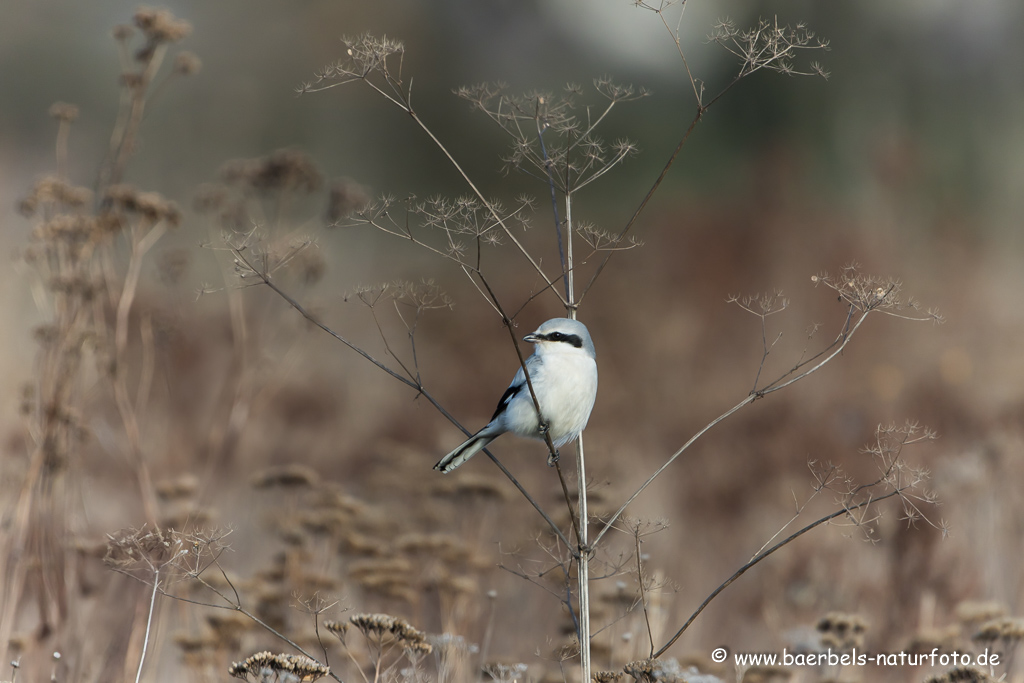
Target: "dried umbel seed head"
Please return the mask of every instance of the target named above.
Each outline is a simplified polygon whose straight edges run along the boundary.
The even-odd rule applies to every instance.
[[[349,626],[348,622],[341,622],[333,620],[328,620],[324,622],[324,627],[331,633],[343,641]]]
[[[29,195],[19,202],[19,211],[26,216],[30,216],[34,214],[40,205],[54,205],[66,210],[79,209],[88,205],[92,198],[92,193],[88,189],[71,185],[55,176],[45,176],[37,181]]]
[[[937,649],[942,652],[951,652],[956,649],[961,639],[960,628],[954,624],[943,628],[928,628],[919,630],[913,637],[906,646],[906,650],[910,653],[920,653],[927,654]]]
[[[135,35],[135,30],[131,25],[125,24],[114,25],[112,32],[112,37],[119,42],[125,42],[131,39]]]
[[[662,683],[685,681],[718,681],[718,677],[701,675],[697,666],[689,665],[685,667],[672,657],[667,659],[652,659],[635,661],[624,666],[624,672],[639,682],[653,683],[655,681]]]
[[[143,7],[137,10],[133,18],[133,22],[143,33],[151,43],[164,43],[177,42],[188,36],[192,30],[192,26],[186,21],[175,18],[169,11]]]
[[[339,540],[339,548],[340,552],[348,556],[377,558],[383,556],[385,551],[380,542],[372,536],[353,531],[344,534]]]
[[[61,102],[57,102],[50,106],[49,112],[50,116],[63,123],[70,123],[77,119],[79,115],[79,108],[75,105]]]
[[[330,535],[337,535],[343,533],[345,529],[351,526],[352,520],[350,516],[343,511],[334,509],[309,509],[297,512],[296,521],[300,527],[311,534]]]
[[[958,620],[968,625],[981,623],[1006,616],[1008,612],[1007,608],[1001,603],[993,601],[979,601],[967,600],[959,603],[956,607],[955,612]]]
[[[408,554],[423,553],[433,556],[441,556],[446,560],[454,562],[467,560],[471,553],[469,546],[458,537],[450,534],[436,533],[430,534],[414,533],[400,535],[395,541],[395,547]]]
[[[300,677],[301,681],[312,681],[329,674],[329,668],[310,658],[300,655],[279,655],[279,658],[285,659],[289,666],[288,671]]]
[[[35,227],[32,233],[33,240],[43,243],[59,243],[73,247],[88,242],[93,236],[99,232],[99,225],[94,217],[80,214],[61,213]]]
[[[185,76],[192,75],[199,72],[202,66],[202,62],[198,56],[191,52],[185,51],[176,55],[173,68],[175,73]]]
[[[142,192],[129,185],[121,184],[108,187],[105,192],[103,202],[105,208],[138,215],[155,224],[160,221],[165,221],[172,226],[176,226],[180,223],[181,215],[176,205],[155,192]]]
[[[175,478],[163,480],[156,484],[156,491],[161,500],[168,501],[187,499],[193,498],[198,489],[199,481],[193,474],[186,474]]]
[[[229,613],[225,614],[210,614],[206,616],[206,621],[211,637],[217,648],[222,649],[234,649],[239,647],[243,636],[253,628],[253,622],[247,617],[239,613]]]
[[[144,81],[141,73],[133,72],[123,72],[119,78],[119,83],[129,90],[142,88]]]
[[[250,484],[253,488],[262,489],[274,487],[293,488],[299,488],[314,487],[321,477],[311,468],[297,463],[283,466],[266,468],[254,474],[250,480]]]
[[[353,214],[363,210],[370,202],[370,196],[365,187],[348,178],[342,178],[334,181],[330,187],[327,214],[328,222],[336,223]]]
[[[175,204],[165,199],[156,192],[142,192],[137,195],[137,202],[136,211],[147,219],[155,223],[161,220],[165,220],[172,225],[176,226],[180,223],[181,215]]]
[[[108,535],[107,550],[104,561],[107,565],[116,569],[127,570],[135,568],[149,568],[163,565],[174,557],[181,547],[181,543],[174,532],[162,529],[125,529],[113,535]]]
[[[527,665],[522,663],[508,664],[496,662],[492,662],[483,666],[483,671],[495,681],[499,683],[509,683],[522,679],[528,669]]]
[[[221,169],[221,177],[227,184],[240,185],[260,193],[266,193],[274,191],[293,190],[309,193],[320,189],[323,183],[322,175],[308,155],[294,149],[281,149],[266,157],[254,159],[241,159],[227,162]]]
[[[410,561],[401,557],[388,557],[384,556],[379,558],[369,558],[350,562],[348,566],[348,574],[350,578],[366,588],[379,585],[383,582],[394,582],[400,584],[409,584],[414,567]]]
[[[973,667],[955,667],[942,674],[932,676],[925,680],[925,683],[991,683],[995,680],[983,671]]]
[[[326,261],[318,250],[308,248],[312,242],[296,247],[290,248],[286,256],[279,260],[285,263],[288,272],[295,275],[306,287],[318,283],[326,270]]]
[[[867,624],[859,615],[836,612],[832,612],[825,615],[818,623],[816,628],[822,635],[822,645],[837,649],[848,649],[852,647],[863,647],[864,635],[867,629]]]
[[[623,671],[639,683],[654,683],[655,679],[655,660],[639,660],[631,662],[624,666]]]
[[[173,248],[161,252],[157,258],[157,263],[159,275],[162,282],[167,285],[176,285],[181,281],[189,266],[192,258],[192,250],[181,248]]]
[[[264,651],[252,655],[242,662],[235,662],[230,665],[228,669],[229,675],[246,680],[249,674],[255,675],[259,675],[265,670],[271,670],[271,665],[275,663],[276,657],[277,656],[268,651]]]
[[[280,654],[275,654],[265,651],[251,656],[244,661],[232,663],[228,669],[229,674],[240,679],[258,681],[315,681],[330,673],[330,669],[316,661],[302,655]]]
[[[793,678],[793,672],[781,666],[754,666],[744,670],[742,681],[744,683],[783,683]]]
[[[199,213],[211,213],[219,209],[224,205],[228,198],[228,190],[222,185],[207,183],[203,183],[197,189],[192,204],[192,209]]]
[[[485,500],[504,501],[509,499],[509,494],[500,481],[486,475],[476,475],[468,472],[466,476],[456,481],[445,479],[435,482],[432,488],[433,493],[440,496],[457,496]]]
[[[1024,618],[1014,617],[1002,617],[985,622],[980,625],[978,632],[971,636],[973,640],[979,642],[988,642],[999,640],[1010,642],[1018,642],[1024,639]]]
[[[432,652],[432,647],[427,640],[425,634],[412,626],[404,619],[384,614],[358,614],[350,617],[349,622],[369,638],[382,639],[386,637],[394,638],[404,648],[413,652],[427,654]]]

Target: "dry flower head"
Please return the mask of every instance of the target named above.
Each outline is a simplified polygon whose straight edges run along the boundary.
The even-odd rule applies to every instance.
[[[816,626],[817,631],[821,634],[822,645],[829,648],[839,650],[846,650],[863,647],[867,624],[860,615],[838,612],[830,612],[820,619]]]
[[[265,683],[285,683],[315,681],[331,673],[329,668],[310,658],[302,655],[282,654],[272,654],[268,650],[251,656],[242,662],[231,663],[228,671],[231,676],[244,680]]]
[[[259,194],[266,194],[277,191],[299,191],[305,193],[310,193],[320,189],[323,183],[323,178],[318,168],[308,155],[295,149],[280,149],[265,157],[229,161],[222,168],[220,173],[224,182],[230,185],[236,185]]]
[[[977,632],[971,637],[975,642],[990,642],[998,640],[1015,643],[1024,640],[1024,618],[1016,617],[1001,617],[984,622],[980,625]]]
[[[972,667],[955,667],[942,674],[932,676],[926,679],[924,683],[993,683],[995,680],[982,670]]]
[[[188,36],[193,29],[189,22],[178,19],[170,12],[166,10],[143,7],[137,10],[133,18],[133,24],[143,32],[149,42],[156,43],[166,43],[177,42]],[[122,39],[128,37],[117,27],[115,31],[115,37]]]
[[[384,644],[388,641],[395,642],[404,649],[414,652],[429,654],[433,649],[423,632],[416,629],[404,619],[384,614],[372,614],[364,613],[354,615],[349,618],[349,623],[357,629],[369,640]],[[340,632],[338,627],[333,629],[328,626],[328,630],[334,633]]]

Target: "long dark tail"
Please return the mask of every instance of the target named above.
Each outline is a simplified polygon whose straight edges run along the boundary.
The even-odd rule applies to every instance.
[[[493,441],[495,437],[482,435],[478,433],[446,455],[432,468],[443,473],[448,473],[457,468],[467,461]]]

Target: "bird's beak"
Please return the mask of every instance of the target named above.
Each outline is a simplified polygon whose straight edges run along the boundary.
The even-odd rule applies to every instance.
[[[542,340],[537,336],[536,331],[527,335],[523,339],[523,341],[534,343]]]

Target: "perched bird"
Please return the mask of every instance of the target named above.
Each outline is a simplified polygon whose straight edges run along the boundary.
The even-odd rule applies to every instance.
[[[536,347],[525,363],[547,430],[556,449],[576,439],[585,428],[595,402],[598,380],[595,349],[586,325],[578,321],[565,318],[555,318],[545,322],[534,332],[522,338]],[[440,460],[433,468],[445,474],[460,466],[502,434],[509,432],[524,437],[544,439],[534,402],[522,366],[501,398],[490,422],[475,434]]]

